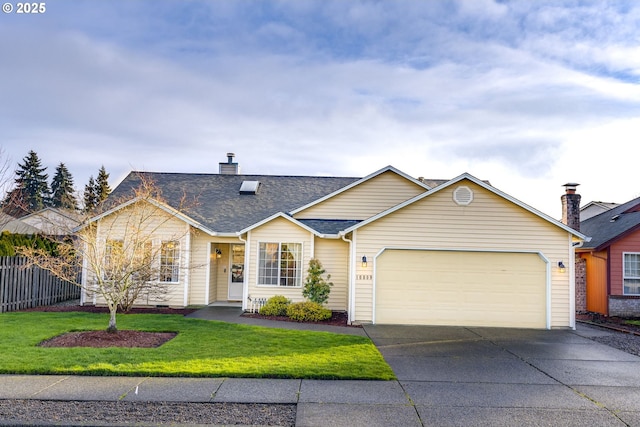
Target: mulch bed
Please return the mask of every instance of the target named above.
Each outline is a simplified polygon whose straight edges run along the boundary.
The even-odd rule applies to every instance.
[[[124,330],[113,333],[102,330],[97,331],[86,331],[65,333],[40,343],[40,347],[81,347],[104,348],[112,347],[143,348],[153,348],[158,347],[175,337],[178,333],[170,332],[149,332],[130,330]]]
[[[626,323],[631,320],[640,320],[639,318],[610,317],[597,313],[576,314],[576,320],[595,325],[617,330],[617,331],[630,333],[636,335],[640,335],[640,326]]]
[[[314,322],[308,322],[310,323],[334,326],[347,327],[363,327],[358,325],[348,325],[348,315],[346,312],[338,311],[334,311],[331,318],[326,320]],[[246,317],[262,319],[279,321],[288,322],[297,322],[286,316],[267,316],[261,315],[257,313],[243,313],[242,316]]]

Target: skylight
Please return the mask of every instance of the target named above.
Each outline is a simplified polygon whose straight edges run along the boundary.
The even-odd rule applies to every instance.
[[[240,194],[257,194],[260,185],[260,181],[243,181],[239,190]]]

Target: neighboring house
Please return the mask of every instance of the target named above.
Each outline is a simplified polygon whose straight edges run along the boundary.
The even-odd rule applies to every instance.
[[[580,231],[592,238],[577,249],[577,256],[586,262],[586,311],[612,316],[640,316],[640,197],[626,203],[614,207],[595,216],[580,222]]]
[[[39,230],[35,227],[32,226],[24,222],[19,219],[6,214],[0,212],[0,225],[1,229],[0,231],[5,232],[5,231],[14,234],[37,234]]]
[[[38,230],[37,233],[40,234],[55,236],[62,236],[70,234],[80,223],[80,216],[75,212],[49,207],[20,218],[20,221]]]
[[[49,207],[19,218],[14,218],[1,212],[0,217],[0,224],[2,227],[2,231],[7,231],[16,234],[37,234],[55,236],[62,236],[70,234],[80,223],[79,215],[68,211]]]
[[[609,202],[592,201],[580,208],[580,220],[584,221],[603,212],[607,211],[619,205],[620,204]]]
[[[115,199],[127,194],[138,185],[140,176],[151,179],[162,192],[166,204],[159,204],[167,218],[154,244],[165,245],[178,231],[182,237],[171,243],[175,256],[170,262],[177,266],[191,266],[172,277],[170,300],[158,304],[179,306],[235,302],[247,310],[252,300],[280,295],[302,302],[302,287],[310,258],[319,258],[334,284],[327,307],[348,312],[351,323],[454,325],[538,328],[575,328],[574,248],[585,236],[467,173],[447,181],[415,179],[389,165],[363,178],[296,176],[240,175],[231,153],[227,162],[220,164],[220,174],[193,174],[132,172],[109,196]],[[126,202],[96,217],[98,233],[127,218]],[[185,195],[200,202],[187,212],[175,211]]]

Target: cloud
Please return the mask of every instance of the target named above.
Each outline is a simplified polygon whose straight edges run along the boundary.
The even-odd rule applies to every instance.
[[[637,44],[638,10],[631,2],[626,9],[616,4],[542,2],[286,1],[95,2],[61,0],[37,25],[9,16],[0,36],[13,42],[1,44],[0,136],[16,161],[33,148],[52,169],[61,161],[67,163],[79,186],[103,164],[117,176],[131,168],[192,172],[214,172],[227,151],[235,151],[244,173],[363,175],[390,164],[415,175],[446,179],[466,171],[493,182],[519,183],[543,179],[558,185],[558,167],[567,170],[566,149],[594,129],[605,129],[613,120],[631,133],[640,109]]]

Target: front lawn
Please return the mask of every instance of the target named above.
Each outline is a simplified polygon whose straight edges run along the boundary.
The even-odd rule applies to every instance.
[[[177,315],[131,314],[118,316],[118,328],[157,332],[178,332],[177,337],[157,348],[82,348],[47,348],[37,346],[42,341],[67,332],[105,329],[108,324],[108,315],[76,312],[53,313],[49,312],[18,312],[0,314],[0,374],[51,374],[215,377],[245,377],[394,380],[394,374],[370,340],[362,337],[329,333],[269,328],[187,318]]]

